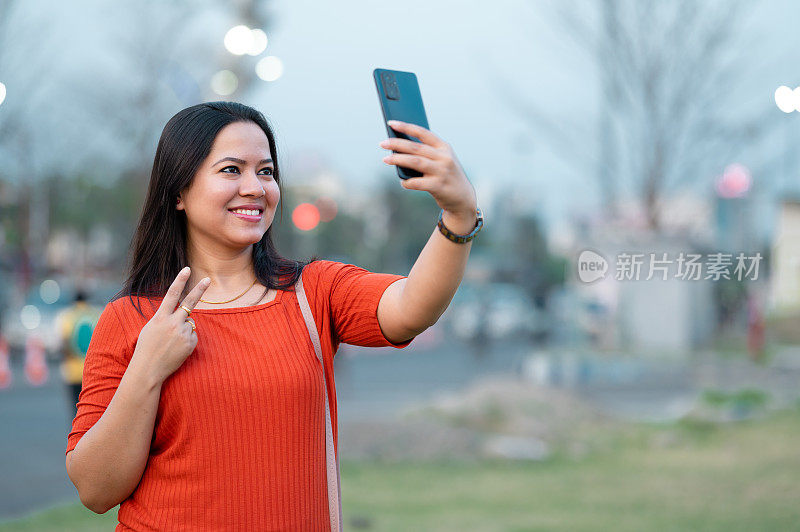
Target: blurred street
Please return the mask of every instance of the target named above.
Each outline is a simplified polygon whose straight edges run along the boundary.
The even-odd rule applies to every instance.
[[[336,372],[340,431],[345,435],[352,426],[367,421],[385,421],[401,414],[407,408],[427,403],[447,393],[455,393],[486,377],[501,375],[520,377],[531,386],[548,385],[572,391],[605,412],[625,420],[673,420],[681,417],[696,404],[701,390],[723,384],[733,389],[751,387],[770,390],[777,402],[789,403],[799,397],[797,384],[800,380],[800,351],[787,349],[775,356],[770,366],[761,367],[743,359],[727,360],[709,353],[697,356],[694,363],[664,361],[647,363],[628,357],[614,359],[599,353],[581,355],[562,354],[547,372],[541,372],[542,354],[527,342],[508,340],[490,343],[480,352],[468,344],[456,341],[444,341],[438,324],[421,335],[407,349],[381,348],[376,349],[342,345],[337,355]],[[49,380],[38,388],[26,383],[21,353],[13,353],[12,360],[13,385],[0,392],[0,426],[11,427],[0,441],[3,471],[0,481],[0,519],[9,519],[64,502],[77,502],[76,491],[65,474],[64,453],[70,422],[65,390],[58,376],[58,366],[52,361],[48,362]]]
[[[63,502],[77,501],[77,492],[66,475],[65,460],[66,439],[71,423],[66,391],[58,373],[58,363],[48,361],[49,380],[41,386],[32,386],[26,382],[21,356],[12,356],[12,366],[13,382],[11,387],[0,391],[0,426],[4,427],[3,436],[0,440],[0,460],[2,464],[2,474],[0,478],[0,519],[7,519]]]

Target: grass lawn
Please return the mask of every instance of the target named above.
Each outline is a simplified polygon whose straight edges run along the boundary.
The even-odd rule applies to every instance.
[[[423,464],[342,463],[342,491],[346,530],[506,531],[549,530],[721,530],[800,530],[800,409],[777,414],[769,418],[721,425],[694,422],[667,426],[633,426],[612,450],[577,459],[558,457],[539,463],[483,462],[473,464],[440,462]],[[0,525],[0,531],[79,531],[112,530],[116,522],[116,509],[98,517],[78,504],[42,512],[19,521]]]

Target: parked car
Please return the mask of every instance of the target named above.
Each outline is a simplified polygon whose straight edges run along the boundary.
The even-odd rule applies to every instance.
[[[54,300],[45,301],[42,297],[42,283],[37,283],[30,288],[22,305],[4,310],[3,317],[2,330],[11,350],[24,351],[26,342],[29,335],[34,334],[40,338],[44,344],[47,358],[54,360],[60,359],[61,342],[57,325],[58,315],[71,305],[75,301],[76,287],[74,282],[68,279],[56,281],[58,287],[57,296]],[[103,284],[89,292],[89,302],[102,309],[110,299],[120,288],[115,285]]]
[[[544,313],[536,309],[531,299],[519,286],[509,283],[490,283],[486,285],[462,284],[445,313],[445,322],[451,334],[464,341],[479,340],[482,336],[489,339],[496,339],[512,337],[531,338],[541,333],[546,326]]]

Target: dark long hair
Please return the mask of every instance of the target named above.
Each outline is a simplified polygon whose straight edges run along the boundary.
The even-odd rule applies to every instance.
[[[185,211],[175,209],[177,195],[190,184],[196,172],[209,153],[216,136],[226,125],[236,122],[253,122],[263,130],[267,137],[274,164],[273,176],[282,194],[276,145],[272,130],[262,113],[253,108],[237,102],[208,102],[186,108],[174,115],[165,125],[158,143],[146,198],[130,250],[128,277],[122,288],[111,300],[127,296],[133,301],[133,296],[147,298],[153,304],[152,298],[162,298],[178,274],[187,265],[186,242],[187,235]],[[294,285],[306,265],[319,258],[315,256],[305,262],[287,259],[278,254],[272,240],[272,223],[260,240],[252,246],[253,260],[257,280],[267,288],[261,298],[271,289],[288,289]],[[143,317],[141,308],[134,305]],[[282,200],[280,210],[282,220]]]

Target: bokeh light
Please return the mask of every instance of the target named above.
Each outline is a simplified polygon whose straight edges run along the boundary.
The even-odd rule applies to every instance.
[[[229,30],[224,37],[224,47],[231,53],[235,55],[242,55],[246,54],[254,56],[261,54],[266,48],[269,41],[266,34],[262,29],[252,29],[244,25],[237,25]]]
[[[27,304],[20,310],[20,321],[25,329],[30,330],[36,329],[41,324],[41,314],[38,308],[34,305]]]
[[[731,164],[726,167],[722,175],[716,180],[716,190],[719,196],[725,198],[740,198],[745,196],[751,187],[752,179],[751,174],[748,168],[740,164]]]
[[[283,70],[283,63],[277,56],[267,56],[259,61],[256,66],[256,73],[258,77],[265,81],[274,81],[281,77]]]
[[[303,231],[308,231],[314,229],[320,223],[320,213],[318,209],[315,205],[308,203],[301,203],[292,211],[292,221],[297,228]]]
[[[238,78],[234,73],[228,70],[222,70],[213,75],[211,81],[211,89],[217,94],[225,96],[232,94],[236,89],[238,85]]]
[[[323,222],[329,222],[334,219],[338,211],[337,203],[332,198],[326,197],[321,197],[315,202],[315,206],[318,208],[320,215],[320,220]]]
[[[6,87],[1,81],[0,84],[0,104],[2,104],[5,99],[6,95]]]
[[[253,44],[253,34],[248,26],[242,25],[238,25],[228,30],[224,38],[224,46],[229,52],[235,55],[243,55],[249,51]]]
[[[39,291],[41,299],[46,303],[49,304],[55,303],[59,299],[61,292],[58,282],[52,279],[47,279],[40,284]]]
[[[785,113],[790,113],[794,111],[796,107],[794,91],[790,88],[786,86],[780,86],[775,92],[774,99],[775,97],[775,102],[779,109]]]
[[[252,56],[256,56],[262,53],[266,49],[268,42],[267,36],[263,30],[259,29],[251,29],[251,43],[246,53]]]

